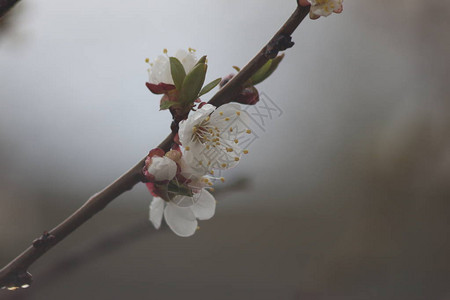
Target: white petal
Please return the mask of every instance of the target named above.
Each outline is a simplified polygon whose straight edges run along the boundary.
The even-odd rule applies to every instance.
[[[178,195],[174,197],[170,202],[180,207],[190,207],[195,204],[195,200],[193,197]]]
[[[221,106],[216,109],[211,115],[211,122],[214,126],[218,127],[221,132],[221,136],[223,134],[230,139],[237,137],[245,133],[246,130],[249,129],[251,124],[250,119],[246,111],[241,110],[240,105],[233,103],[229,103]],[[228,131],[231,127],[234,131]]]
[[[194,234],[197,228],[197,221],[193,212],[189,207],[180,207],[174,204],[169,202],[164,210],[164,214],[166,222],[173,232],[178,235],[182,237],[186,237],[190,236]]]
[[[175,57],[181,62],[185,70],[186,74],[190,72],[193,68],[195,65],[197,61],[196,56],[193,52],[188,52],[185,50],[180,49],[175,53]]]
[[[179,123],[179,135],[180,141],[184,147],[191,141],[193,134],[193,127],[201,123],[205,119],[214,111],[215,107],[209,104],[206,104],[200,109],[194,112],[190,113],[188,119],[184,120]]]
[[[154,176],[156,181],[159,181],[170,180],[174,178],[176,174],[177,170],[177,166],[175,162],[169,158],[165,156],[163,157],[154,157],[152,158],[150,166],[148,168],[148,172]]]
[[[185,156],[184,156],[179,160],[179,164],[181,169],[180,176],[181,174],[184,178],[189,179],[193,181],[196,181],[206,174],[206,171],[203,169],[195,169],[190,166],[187,162],[185,158]],[[186,155],[187,151],[185,154]]]
[[[169,84],[173,84],[173,81],[171,77],[169,58],[167,56],[159,55],[150,68],[149,71],[149,82],[154,84],[158,84],[162,82],[165,83]]]
[[[150,207],[149,218],[155,228],[159,230],[161,223],[164,211],[164,209],[165,201],[162,199],[158,197],[154,197],[150,205]]]
[[[207,220],[213,217],[215,212],[216,204],[215,198],[209,192],[204,189],[199,193],[194,195],[194,198],[195,204],[191,206],[191,209],[196,217],[200,220]]]
[[[194,142],[189,144],[190,150],[184,152],[185,161],[188,165],[193,175],[198,175],[202,176],[209,172],[211,168],[211,163],[208,167],[208,162],[211,161],[211,148],[208,150],[205,145],[198,142]]]

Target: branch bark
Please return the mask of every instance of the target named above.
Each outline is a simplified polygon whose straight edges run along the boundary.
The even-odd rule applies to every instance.
[[[2,18],[14,5],[20,1],[21,0],[0,0],[0,18]]]
[[[144,166],[144,158],[128,171],[115,181],[101,191],[92,196],[84,205],[56,227],[38,239],[28,248],[2,269],[0,271],[0,287],[19,287],[23,285],[29,285],[31,282],[31,276],[27,271],[32,264],[50,249],[61,241],[76,229],[104,208],[113,200],[125,192],[131,189],[138,183],[143,181],[142,169]],[[273,37],[247,65],[211,98],[210,103],[217,106],[230,102],[241,92],[243,84],[275,54],[280,50],[287,48],[279,45],[279,41],[291,35],[309,12],[309,7],[298,6],[293,14]],[[173,143],[173,132],[166,137],[166,138],[158,147],[166,151],[170,149]],[[17,1],[0,0],[0,5],[4,2],[18,2]]]

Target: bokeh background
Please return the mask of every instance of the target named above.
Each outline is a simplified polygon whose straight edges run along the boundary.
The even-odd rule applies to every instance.
[[[192,238],[179,238],[168,230],[154,231],[148,221],[148,208],[151,198],[143,184],[122,196],[32,266],[33,287],[15,292],[0,291],[0,299],[304,299],[309,300],[348,299],[450,299],[450,100],[449,96],[450,2],[435,0],[346,1],[343,15],[305,21],[293,35],[294,45],[275,74],[258,87],[279,111],[258,130],[258,138],[249,146],[250,154],[236,168],[226,174],[227,182],[217,189],[218,206],[215,218],[200,223],[200,229]],[[87,199],[133,165],[166,136],[170,120],[167,112],[158,112],[158,97],[149,93],[144,84],[147,79],[145,57],[156,57],[166,47],[172,54],[179,48],[195,47],[199,55],[209,55],[208,80],[233,72],[232,65],[243,66],[286,20],[295,7],[295,1],[252,0],[242,1],[153,1],[149,0],[23,1],[0,24],[0,265],[6,264],[44,231],[55,226]]]

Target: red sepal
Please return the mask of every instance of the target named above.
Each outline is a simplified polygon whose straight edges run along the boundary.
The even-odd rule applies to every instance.
[[[156,94],[165,94],[169,92],[170,91],[175,89],[175,85],[169,84],[164,83],[154,84],[147,82],[146,83],[147,88],[153,93]]]

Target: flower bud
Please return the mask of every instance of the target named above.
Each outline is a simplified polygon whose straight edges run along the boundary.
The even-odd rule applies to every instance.
[[[175,162],[171,159],[165,156],[161,157],[156,156],[151,158],[151,162],[149,166],[148,167],[148,173],[154,176],[154,179],[156,182],[168,180],[172,180],[175,176],[177,171],[177,166]]]

